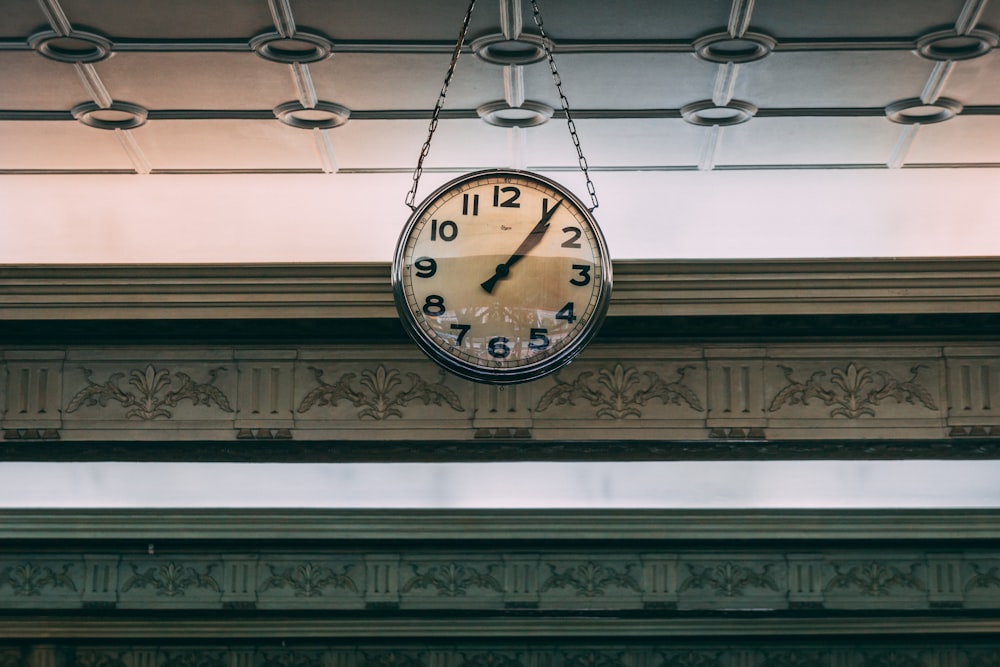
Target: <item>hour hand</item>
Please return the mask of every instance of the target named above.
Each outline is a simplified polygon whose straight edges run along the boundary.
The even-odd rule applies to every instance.
[[[564,200],[560,200],[550,209],[546,212],[506,262],[500,264],[496,267],[494,275],[480,284],[487,293],[491,293],[497,281],[507,277],[512,266],[540,243],[549,226],[549,221]]]

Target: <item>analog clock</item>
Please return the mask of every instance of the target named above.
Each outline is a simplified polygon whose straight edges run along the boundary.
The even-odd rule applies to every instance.
[[[605,242],[593,215],[572,193],[550,179],[526,171],[488,170],[468,174],[448,183],[429,196],[413,213],[402,232],[393,260],[392,279],[395,303],[404,326],[422,350],[443,367],[468,380],[497,384],[530,381],[561,368],[579,353],[596,332],[606,314],[612,286],[612,270]]]

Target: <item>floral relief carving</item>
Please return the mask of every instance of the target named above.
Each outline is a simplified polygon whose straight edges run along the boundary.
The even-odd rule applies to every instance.
[[[76,667],[127,667],[121,652],[115,651],[111,652],[91,650],[76,651],[75,660]],[[6,667],[1,662],[0,667]]]
[[[173,413],[169,408],[175,407],[182,401],[190,401],[195,405],[214,406],[225,412],[234,412],[224,392],[213,385],[224,366],[208,370],[209,380],[204,383],[198,383],[185,373],[176,370],[172,375],[168,369],[156,369],[151,363],[143,370],[135,369],[130,372],[128,383],[133,389],[122,389],[119,383],[126,373],[118,372],[111,374],[102,385],[94,381],[92,369],[82,368],[88,386],[76,393],[67,405],[66,413],[72,413],[83,407],[107,407],[110,402],[116,402],[126,409],[126,417],[148,421],[160,418],[170,419]]]
[[[994,566],[984,569],[979,565],[971,562],[970,566],[973,571],[973,575],[966,584],[964,588],[966,593],[974,589],[984,589],[994,587],[1000,588],[1000,567]]]
[[[817,655],[810,653],[793,652],[788,652],[776,653],[765,656],[759,664],[759,667],[825,667],[826,663],[820,659]]]
[[[728,561],[714,566],[701,567],[688,563],[689,576],[679,585],[678,592],[683,592],[690,589],[703,589],[710,588],[717,594],[727,597],[734,597],[743,595],[746,588],[767,588],[777,592],[779,588],[771,573],[772,564],[766,564],[758,571],[738,563]]]
[[[422,653],[416,653],[397,651],[388,651],[384,652],[372,653],[362,652],[363,661],[361,661],[362,667],[425,667],[424,661]]]
[[[875,597],[891,595],[891,587],[909,588],[924,592],[926,588],[919,578],[917,572],[920,566],[918,563],[911,564],[907,573],[898,567],[875,561],[866,564],[853,566],[845,571],[836,563],[832,564],[835,574],[823,589],[828,592],[837,589],[855,589],[863,595]]]
[[[885,370],[876,371],[852,362],[844,368],[835,368],[831,371],[829,381],[824,385],[825,371],[815,371],[804,383],[792,378],[795,369],[779,365],[788,384],[778,391],[770,403],[769,411],[774,413],[786,405],[809,405],[810,399],[818,399],[828,406],[832,406],[829,417],[843,417],[849,419],[857,419],[864,416],[876,417],[875,408],[888,399],[894,399],[897,403],[920,404],[930,410],[938,410],[931,393],[917,381],[918,374],[926,366],[918,365],[910,369],[911,377],[901,381]]]
[[[358,589],[355,583],[348,575],[350,565],[344,565],[339,573],[328,567],[309,562],[294,567],[287,567],[282,570],[272,565],[268,565],[271,575],[262,585],[261,590],[265,591],[271,588],[283,588],[287,587],[295,590],[296,596],[308,597],[324,596],[324,590],[330,587],[345,589],[357,593]]]
[[[167,653],[163,662],[158,667],[228,667],[227,654],[223,651],[182,651]]]
[[[523,667],[523,662],[518,654],[514,654],[510,655],[490,652],[491,653],[477,653],[471,654],[461,653],[461,659],[457,667]]]
[[[476,568],[466,566],[452,562],[441,566],[432,566],[421,572],[418,564],[411,564],[414,575],[401,588],[401,593],[407,593],[417,589],[436,589],[439,595],[451,597],[464,596],[470,587],[475,587],[492,590],[498,592],[503,592],[503,588],[500,582],[494,576],[495,565],[488,565],[485,572],[481,572]]]
[[[676,380],[668,382],[652,371],[639,372],[636,367],[626,367],[619,362],[613,369],[603,369],[599,371],[595,380],[591,382],[593,371],[582,372],[571,382],[565,382],[555,375],[556,385],[543,394],[535,408],[536,412],[541,412],[554,405],[575,405],[575,399],[583,399],[597,408],[596,417],[620,420],[629,417],[641,417],[643,405],[657,398],[664,404],[670,403],[676,405],[686,404],[691,410],[704,411],[696,393],[684,384],[684,376],[693,366],[679,367],[676,372]]]
[[[620,573],[616,569],[588,561],[577,566],[566,568],[560,571],[554,564],[547,564],[552,573],[539,587],[540,594],[552,589],[572,588],[578,596],[593,597],[604,595],[606,589],[610,586],[616,586],[622,588],[628,588],[640,593],[639,585],[631,573],[632,564],[625,565],[624,571]]]
[[[995,667],[1000,664],[1000,650],[986,650],[986,651],[970,653],[968,667]]]
[[[322,654],[312,651],[268,651],[263,653],[262,658],[259,664],[260,667],[321,667],[325,664]]]
[[[693,652],[688,652],[664,656],[660,667],[723,667],[719,653],[712,654]]]
[[[24,562],[17,565],[3,568],[0,572],[0,587],[9,585],[15,596],[39,596],[48,588],[56,589],[65,588],[74,591],[78,590],[70,574],[72,563],[63,564],[58,572],[47,566],[39,566],[29,562]]]
[[[160,596],[175,597],[184,596],[188,588],[208,589],[218,592],[222,592],[217,580],[212,576],[213,564],[207,565],[203,573],[198,572],[195,568],[171,561],[157,567],[149,567],[142,573],[135,563],[130,564],[134,575],[123,584],[122,593],[127,592],[133,588],[142,589],[150,587],[156,590],[156,594]]]
[[[302,400],[297,411],[303,414],[315,406],[337,406],[339,401],[344,400],[361,409],[357,414],[360,419],[384,420],[393,417],[401,418],[403,414],[401,408],[414,401],[420,401],[425,405],[447,405],[457,412],[464,412],[459,395],[439,382],[428,382],[412,371],[405,374],[410,385],[402,389],[401,371],[387,368],[381,364],[374,370],[363,370],[358,381],[361,391],[351,386],[358,374],[345,372],[333,385],[323,381],[323,370],[310,367],[318,386],[310,390]]]
[[[593,651],[579,653],[565,654],[564,659],[565,667],[625,667],[624,654],[620,652],[616,653],[610,653]]]
[[[926,662],[912,655],[900,653],[895,651],[891,651],[886,653],[872,654],[865,655],[861,667],[928,667]]]

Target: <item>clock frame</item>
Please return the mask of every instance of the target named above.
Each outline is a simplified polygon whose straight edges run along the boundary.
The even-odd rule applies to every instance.
[[[493,385],[531,381],[560,369],[578,355],[596,333],[606,315],[612,287],[612,269],[606,243],[594,215],[570,191],[551,179],[527,171],[494,169],[466,174],[441,186],[414,209],[399,238],[392,263],[392,284],[395,303],[404,329],[432,360],[460,377]]]

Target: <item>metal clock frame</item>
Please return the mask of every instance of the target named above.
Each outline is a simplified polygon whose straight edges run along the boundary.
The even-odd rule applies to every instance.
[[[512,384],[532,381],[559,370],[576,358],[597,333],[606,316],[613,287],[612,265],[604,236],[591,210],[575,195],[564,186],[551,179],[529,171],[510,169],[487,169],[465,174],[442,185],[416,207],[401,232],[393,258],[391,279],[394,299],[404,329],[425,354],[443,368],[465,379],[488,384]],[[579,334],[558,351],[535,362],[515,367],[497,368],[464,361],[453,356],[437,343],[418,323],[404,292],[403,277],[407,241],[424,212],[443,195],[464,183],[490,177],[513,177],[537,181],[557,192],[581,212],[592,229],[602,264],[602,279],[595,307]]]

